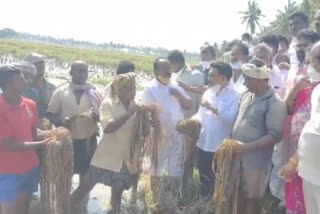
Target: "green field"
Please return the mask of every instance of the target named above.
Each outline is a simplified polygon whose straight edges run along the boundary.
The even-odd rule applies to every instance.
[[[65,61],[84,60],[91,64],[100,65],[106,67],[116,67],[121,60],[129,60],[135,63],[137,69],[143,71],[148,72],[152,72],[152,64],[155,57],[139,55],[128,53],[108,51],[91,49],[86,49],[55,45],[49,44],[28,42],[13,40],[4,39],[0,39],[0,54],[11,54],[18,57],[22,57],[26,56],[29,52],[37,52],[44,55],[49,58]]]

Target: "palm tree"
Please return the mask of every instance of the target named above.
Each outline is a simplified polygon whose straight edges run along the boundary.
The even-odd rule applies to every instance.
[[[251,36],[252,35],[256,32],[256,24],[261,30],[260,21],[261,17],[264,17],[258,4],[256,1],[248,1],[248,10],[239,12],[239,13],[243,15],[241,18],[242,19],[242,23],[241,24],[247,23],[247,31],[250,27]]]
[[[276,17],[276,22],[274,27],[276,28],[274,32],[279,33],[285,35],[289,35],[289,19],[292,14],[297,11],[298,11],[299,8],[295,1],[288,0],[287,4],[284,9],[283,11],[279,10],[277,10],[278,13]]]

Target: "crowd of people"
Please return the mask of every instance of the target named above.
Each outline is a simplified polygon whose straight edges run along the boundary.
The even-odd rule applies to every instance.
[[[185,150],[184,137],[176,128],[178,123],[184,119],[193,118],[201,122],[201,130],[196,153],[201,185],[201,195],[206,196],[214,192],[215,174],[213,165],[215,153],[226,137],[238,141],[234,149],[241,164],[239,192],[239,214],[260,214],[259,201],[265,197],[267,191],[280,200],[278,208],[286,210],[286,214],[320,214],[320,169],[319,165],[320,135],[320,10],[315,17],[316,28],[312,29],[308,16],[300,11],[290,16],[291,39],[280,35],[265,35],[254,42],[249,34],[244,34],[241,39],[231,42],[229,49],[221,59],[217,58],[215,49],[208,44],[201,48],[201,64],[195,68],[188,65],[181,51],[173,49],[166,58],[158,57],[153,64],[154,78],[145,86],[141,96],[136,96],[135,65],[128,61],[122,61],[117,68],[115,77],[102,93],[88,82],[88,64],[83,61],[75,61],[70,68],[71,81],[57,88],[45,78],[45,57],[36,53],[28,55],[25,61],[0,67],[0,205],[2,214],[29,214],[32,193],[37,191],[41,172],[40,167],[44,149],[53,139],[44,138],[44,132],[39,125],[39,121],[47,117],[56,127],[64,126],[70,129],[74,148],[74,173],[80,175],[80,185],[70,196],[73,205],[79,204],[98,182],[111,187],[111,213],[119,213],[121,209],[121,199],[123,191],[130,188],[138,182],[138,163],[130,161],[130,146],[135,116],[140,107],[138,103],[157,104],[161,110],[158,116],[152,114],[150,118],[153,127],[161,125],[164,129],[165,143],[158,146],[157,166],[150,165],[151,186],[155,193],[165,173],[170,178],[179,180],[183,173],[183,161]],[[88,111],[94,112],[102,128],[101,133],[97,122],[93,134],[88,135],[84,127],[70,128],[70,122],[75,116]]]

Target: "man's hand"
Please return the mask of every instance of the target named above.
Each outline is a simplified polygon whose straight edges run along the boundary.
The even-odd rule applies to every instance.
[[[169,88],[169,90],[170,94],[176,97],[179,97],[181,95],[179,91],[175,88]]]
[[[187,85],[179,81],[178,84],[178,85],[184,89],[186,89]]]
[[[299,77],[295,83],[294,87],[293,89],[296,94],[297,94],[302,90],[303,90],[311,85],[310,79],[307,77],[302,76],[300,77]]]
[[[237,144],[234,148],[235,153],[240,154],[240,155],[246,152],[247,152],[247,145],[244,143],[240,141],[237,141]]]
[[[201,102],[201,106],[210,110],[213,114],[217,114],[217,108],[213,107],[207,100],[202,100]]]
[[[297,165],[296,165],[289,161],[280,171],[280,175],[279,176],[285,180],[283,181],[290,182],[292,180],[293,176],[297,171]]]
[[[90,109],[92,117],[93,117],[94,121],[99,122],[100,120],[99,113],[93,108],[91,109]]]
[[[130,103],[130,105],[128,109],[128,113],[131,117],[132,116],[137,112],[139,108],[137,104],[133,101]]]

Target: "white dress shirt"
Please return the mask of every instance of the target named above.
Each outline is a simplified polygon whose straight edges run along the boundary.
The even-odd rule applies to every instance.
[[[239,105],[240,95],[238,94],[231,83],[228,86],[220,90],[220,86],[215,86],[209,89],[205,92],[202,99],[208,101],[211,105],[217,109],[217,115],[213,114],[211,111],[204,107],[200,107],[198,113],[193,117],[200,120],[202,127],[198,143],[198,147],[205,151],[210,152],[215,152],[224,139],[229,137],[231,135],[233,126],[237,116]]]
[[[244,78],[242,73],[237,80],[235,83],[233,76],[230,81],[230,82],[236,92],[241,95],[246,91],[247,91],[247,89],[245,85],[244,84]]]
[[[155,103],[161,106],[160,121],[165,128],[169,130],[173,129],[175,130],[178,122],[184,119],[184,113],[182,108],[177,98],[170,94],[169,89],[174,88],[178,90],[184,97],[190,99],[186,92],[179,86],[173,81],[168,85],[164,85],[155,79],[154,78],[146,88],[142,95],[142,101],[149,103]]]
[[[311,117],[309,121],[305,125],[300,137],[298,150],[299,158],[299,165],[298,170],[299,174],[303,179],[316,186],[320,186],[320,154],[319,156],[320,150],[320,84],[314,90],[311,97]]]

